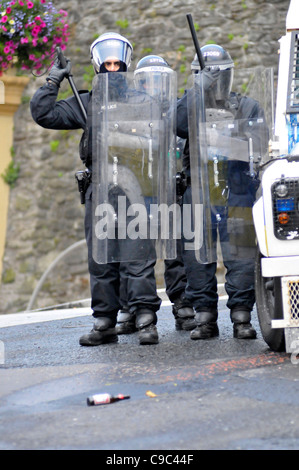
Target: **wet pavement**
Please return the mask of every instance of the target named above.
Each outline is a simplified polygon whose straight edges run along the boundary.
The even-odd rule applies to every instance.
[[[87,309],[77,309],[73,319],[70,311],[66,312],[66,318],[62,318],[64,311],[43,312],[34,318],[28,314],[24,325],[17,320],[9,326],[3,322],[10,316],[0,317],[0,343],[2,347],[0,366],[0,450],[98,450],[115,451],[110,455],[118,455],[117,451],[165,450],[180,451],[212,450],[299,449],[299,364],[288,354],[271,352],[262,338],[254,311],[252,322],[258,332],[258,339],[246,341],[233,339],[231,323],[224,299],[219,302],[219,338],[203,341],[191,341],[188,332],[176,331],[170,305],[165,301],[160,309],[158,326],[160,338],[159,345],[139,346],[137,334],[120,336],[117,344],[94,347],[81,347],[78,338],[92,328],[92,319]],[[102,392],[130,395],[130,400],[94,407],[87,407],[87,396]]]

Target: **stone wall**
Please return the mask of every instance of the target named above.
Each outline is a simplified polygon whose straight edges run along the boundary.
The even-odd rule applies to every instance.
[[[178,73],[178,95],[184,89],[194,54],[194,49],[186,17],[189,12],[198,28],[197,34],[200,46],[211,40],[229,49],[237,67],[250,67],[258,65],[272,66],[277,72],[279,39],[285,32],[285,20],[290,0],[274,0],[270,1],[256,0],[184,0],[100,0],[70,1],[53,1],[57,6],[68,11],[72,34],[66,55],[72,60],[74,79],[78,88],[85,88],[89,85],[84,80],[85,67],[89,66],[89,46],[96,36],[107,31],[117,31],[128,37],[134,46],[133,68],[141,57],[151,52],[163,56]],[[0,314],[25,310],[34,289],[45,271],[57,257],[72,244],[84,238],[83,225],[84,206],[80,204],[74,174],[77,169],[82,169],[78,154],[78,147],[81,131],[50,131],[40,128],[32,120],[29,108],[29,99],[46,78],[32,78],[24,93],[23,102],[15,116],[14,139],[15,160],[20,166],[20,175],[10,193],[9,215],[6,246],[3,264],[3,276],[0,288]],[[60,261],[46,279],[33,307],[38,308],[90,297],[86,259],[86,247],[82,245]],[[162,286],[163,263],[158,263],[157,273],[158,285]],[[69,89],[67,81],[62,88],[62,92],[67,93]]]

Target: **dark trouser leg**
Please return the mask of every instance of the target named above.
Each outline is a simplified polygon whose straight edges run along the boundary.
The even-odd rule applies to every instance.
[[[255,301],[254,276],[255,278],[254,267],[254,257],[255,253],[254,236],[250,236],[252,226],[247,228],[248,234],[244,228],[240,233],[239,238],[235,238],[232,234],[228,234],[227,227],[227,219],[224,217],[219,231],[224,265],[226,269],[225,288],[228,295],[227,307],[230,309],[230,315],[233,325],[234,337],[240,339],[252,339],[256,338],[256,332],[250,323],[251,319],[251,314]],[[243,207],[245,211],[249,207]]]
[[[186,269],[187,279],[186,296],[191,302],[197,312],[202,311],[217,311],[218,300],[217,285],[216,270],[217,266],[216,263],[204,264],[199,263],[195,258],[194,252],[190,251],[191,252],[185,252],[184,256]]]
[[[193,240],[191,239],[186,239],[186,232],[189,232],[184,225],[186,224],[182,216],[182,256],[186,274],[187,281],[186,290],[186,297],[192,304],[196,311],[205,310],[217,311],[218,298],[217,289],[216,269],[217,267],[216,263],[204,264],[197,261],[195,253],[193,249],[187,249]],[[183,205],[191,206],[192,202],[191,188],[189,185],[183,197]],[[190,236],[194,230],[194,227],[191,223]]]
[[[172,260],[165,260],[164,264],[165,266],[164,277],[166,289],[166,293],[173,304],[172,311],[175,318],[175,325],[177,330],[191,330],[196,327],[194,316],[193,306],[186,296],[185,291],[187,283],[187,279],[182,256],[182,245],[181,240],[178,240],[177,245],[177,258]]]
[[[156,293],[156,283],[154,267],[155,267],[155,260],[150,261],[146,261],[130,263],[121,263],[121,270],[120,268],[121,278],[122,298],[126,298],[126,311],[122,309],[118,316],[118,322],[116,328],[118,334],[129,334],[137,331],[136,320],[136,314],[141,310],[147,310],[154,313],[160,308],[161,300]]]
[[[183,238],[183,259],[185,267],[187,279],[186,296],[193,306],[196,311],[195,317],[196,327],[190,334],[191,339],[206,339],[218,335],[217,316],[218,298],[216,272],[217,266],[216,262],[207,264],[201,264],[197,259],[194,250],[187,248],[193,240],[187,240]],[[184,195],[183,203],[188,205],[192,204],[191,189],[189,186]],[[182,232],[184,235],[186,227],[182,226]],[[195,231],[193,225],[191,230]]]
[[[227,271],[226,278],[226,291],[229,297],[227,305],[230,310],[230,317],[233,324],[233,333],[235,338],[242,339],[256,339],[256,332],[251,324],[251,312],[255,302],[254,279],[254,260],[249,259],[245,261],[230,261],[225,263]]]
[[[161,304],[161,300],[158,296],[156,290],[156,282],[154,269],[156,261],[154,260],[147,261],[138,261],[127,263],[121,263],[120,276],[121,274],[121,282],[125,281],[127,288],[127,304],[130,312],[133,313],[142,308],[147,308],[155,312],[159,310]]]
[[[178,240],[177,245],[177,258],[170,260],[165,260],[164,263],[165,268],[164,273],[164,278],[166,290],[166,293],[171,302],[172,302],[182,294],[185,290],[187,282],[186,274],[182,256],[181,240]]]
[[[92,204],[91,197],[87,197],[85,205],[85,233],[88,251],[88,265],[90,277],[91,301],[91,305],[94,317],[105,316],[111,317],[115,323],[117,313],[120,307],[119,294],[119,285],[120,281],[119,268],[119,263],[98,264],[94,260],[92,254]]]
[[[156,283],[154,267],[156,260],[152,260],[150,261],[146,261],[122,264],[121,276],[126,279],[127,289],[127,303],[130,314],[134,316],[136,328],[139,332],[139,340],[140,344],[158,344],[158,333],[156,328],[157,318],[156,312],[159,310],[161,303],[161,299],[157,296],[156,289]]]
[[[129,312],[128,302],[127,295],[127,279],[123,276],[121,276],[120,287],[120,298],[121,308],[117,315],[117,319],[116,330],[118,335],[135,333],[137,330],[135,324],[135,315]]]
[[[206,339],[214,337],[219,335],[218,324],[217,326],[218,312],[218,298],[217,287],[216,270],[217,266],[216,263],[206,264],[197,263],[197,266],[194,262],[190,264],[190,272],[188,276],[188,285],[186,291],[194,306],[196,311],[195,318],[196,324],[196,328],[192,330],[189,337],[193,340]]]
[[[248,259],[244,261],[239,260],[227,261],[223,261],[227,271],[226,276],[225,288],[229,298],[226,306],[231,310],[237,307],[242,306],[251,311],[254,305],[255,301],[254,276],[254,260]]]
[[[89,333],[82,336],[79,341],[82,346],[95,346],[106,343],[116,343],[118,339],[115,328],[117,313],[120,307],[119,298],[119,267],[118,263],[102,264],[101,265],[95,262],[92,255],[92,212],[91,191],[89,191],[89,197],[87,193],[85,212],[85,233],[88,251],[88,265],[90,277],[91,299],[91,307],[93,310],[93,315],[95,319],[93,328]]]

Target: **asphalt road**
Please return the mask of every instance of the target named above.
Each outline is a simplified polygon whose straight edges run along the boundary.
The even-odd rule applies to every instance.
[[[190,341],[189,332],[176,332],[170,305],[163,306],[159,313],[159,345],[139,346],[137,334],[120,336],[118,344],[86,348],[79,345],[78,338],[92,328],[92,318],[88,315],[72,318],[2,327],[0,322],[0,344],[2,348],[2,363],[0,367],[0,450],[104,450],[115,459],[119,451],[132,451],[127,455],[137,455],[140,450],[178,452],[191,455],[200,450],[299,450],[299,367],[289,354],[271,352],[262,338],[255,313],[252,321],[258,332],[258,339],[246,341],[233,339],[231,324],[224,300],[220,300],[219,317],[220,338],[203,341]],[[104,392],[130,395],[130,400],[89,408],[86,401],[87,396]]]

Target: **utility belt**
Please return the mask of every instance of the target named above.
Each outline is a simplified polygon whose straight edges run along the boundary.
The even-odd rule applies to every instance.
[[[78,185],[78,190],[80,194],[81,204],[85,204],[85,195],[88,188],[91,183],[92,179],[92,173],[90,170],[86,169],[87,170],[82,170],[75,173],[75,177],[77,181]]]
[[[81,204],[85,204],[85,195],[88,188],[92,181],[92,172],[88,169],[82,170],[75,173],[75,177],[77,181],[78,185],[78,190],[80,194]],[[185,192],[187,187],[191,185],[191,180],[190,176],[187,176],[183,171],[176,174],[176,188],[177,196],[182,197]]]

